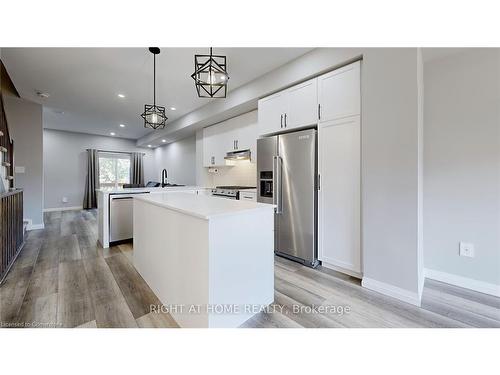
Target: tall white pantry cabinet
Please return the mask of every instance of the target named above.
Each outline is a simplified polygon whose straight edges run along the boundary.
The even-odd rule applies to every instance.
[[[360,120],[361,108],[360,61],[358,61],[304,82],[259,100],[258,123],[260,136],[285,132],[317,125],[318,131],[318,257],[324,266],[358,277],[362,277],[361,252],[361,205],[360,200],[361,173],[360,169],[361,157],[361,124]]]
[[[361,124],[360,120],[361,108],[360,61],[354,63],[318,77],[319,120],[318,125],[318,171],[320,182],[318,193],[318,256],[324,266],[358,277],[362,277],[361,258]]]

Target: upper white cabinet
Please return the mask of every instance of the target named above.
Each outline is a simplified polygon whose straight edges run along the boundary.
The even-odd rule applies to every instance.
[[[259,135],[264,135],[306,126],[315,124],[318,120],[318,108],[317,79],[315,78],[295,86],[262,99],[258,101]]]
[[[287,92],[287,110],[285,114],[285,130],[316,124],[318,120],[318,108],[317,79],[315,78],[288,89]]]
[[[203,129],[203,154],[204,166],[208,167],[211,166],[220,166],[225,165],[224,157],[226,154],[225,148],[229,143],[223,128],[219,126],[211,126]]]
[[[228,152],[247,150],[251,150],[251,161],[255,163],[256,157],[257,121],[257,115],[256,111],[250,112],[222,122],[203,129],[203,159],[205,167],[218,166],[222,166],[226,165],[224,158]]]
[[[358,61],[323,75],[317,78],[318,82],[318,99],[320,107],[320,121],[326,121],[333,120],[361,114],[361,97],[360,74],[360,62]]]
[[[287,112],[287,97],[286,92],[280,92],[270,96],[259,100],[258,103],[258,119],[259,135],[269,134],[280,131],[283,127],[284,114]]]

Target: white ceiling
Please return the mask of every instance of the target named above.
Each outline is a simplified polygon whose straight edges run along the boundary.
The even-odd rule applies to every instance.
[[[43,104],[44,108],[44,127],[48,128],[104,135],[115,132],[117,137],[137,139],[152,131],[144,128],[140,117],[145,105],[153,102],[153,57],[146,48],[2,48],[2,59],[21,97]],[[157,104],[166,106],[170,122],[206,104],[211,100],[225,100],[198,98],[191,75],[194,68],[194,54],[206,54],[209,48],[162,48],[157,60]],[[214,53],[226,55],[228,59],[229,85],[229,95],[232,90],[308,52],[312,48],[214,48]],[[41,100],[36,94],[36,90],[49,93],[50,97]],[[120,123],[126,124],[126,128],[119,128]],[[124,99],[118,97],[119,93],[126,95]],[[175,111],[169,110],[175,106]]]

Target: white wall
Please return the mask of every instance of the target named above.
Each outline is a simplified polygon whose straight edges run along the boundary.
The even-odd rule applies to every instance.
[[[419,50],[414,48],[398,48],[388,49],[367,49],[363,55],[362,74],[362,236],[364,279],[363,285],[394,295],[413,303],[419,303],[419,289],[423,282],[423,274],[419,268],[422,236],[419,226],[419,214],[421,207],[419,176],[421,155],[419,111],[421,98],[419,94]]]
[[[180,140],[155,149],[154,152],[155,172],[157,173],[155,176],[155,181],[161,181],[161,170],[166,169],[168,173],[168,182],[187,185],[196,185],[196,140],[195,135]]]
[[[84,187],[86,176],[86,149],[91,148],[115,151],[139,151],[145,153],[144,159],[145,181],[154,180],[157,176],[152,149],[137,148],[134,140],[54,130],[44,128],[43,135],[44,149],[43,154],[45,197],[44,208],[53,208],[76,207],[82,206],[84,193]],[[61,202],[63,197],[68,197],[68,203]]]
[[[15,166],[20,167],[25,167],[25,173],[15,173],[15,186],[23,189],[24,219],[31,220],[34,229],[43,225],[43,215],[42,211],[43,203],[43,170],[42,157],[43,153],[42,128],[42,106],[27,100],[6,95],[4,98],[5,110],[11,136],[14,141],[14,158]]]
[[[498,49],[472,49],[465,52],[426,62],[424,69],[425,83],[424,172],[424,219],[425,267],[435,270],[496,285],[500,285],[500,54]],[[475,243],[475,258],[459,257],[458,252],[459,241]]]

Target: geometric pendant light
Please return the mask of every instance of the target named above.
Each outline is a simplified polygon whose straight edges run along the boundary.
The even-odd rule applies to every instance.
[[[141,116],[144,120],[144,128],[160,129],[164,129],[167,118],[165,114],[165,107],[156,105],[156,55],[160,53],[160,49],[157,47],[150,47],[149,50],[154,56],[154,86],[153,105],[145,104],[145,108]]]
[[[227,93],[227,85],[229,77],[227,70],[226,56],[212,54],[212,48],[210,48],[210,55],[195,55],[195,71],[191,76],[194,80],[196,89],[199,97],[204,98],[225,98]]]

